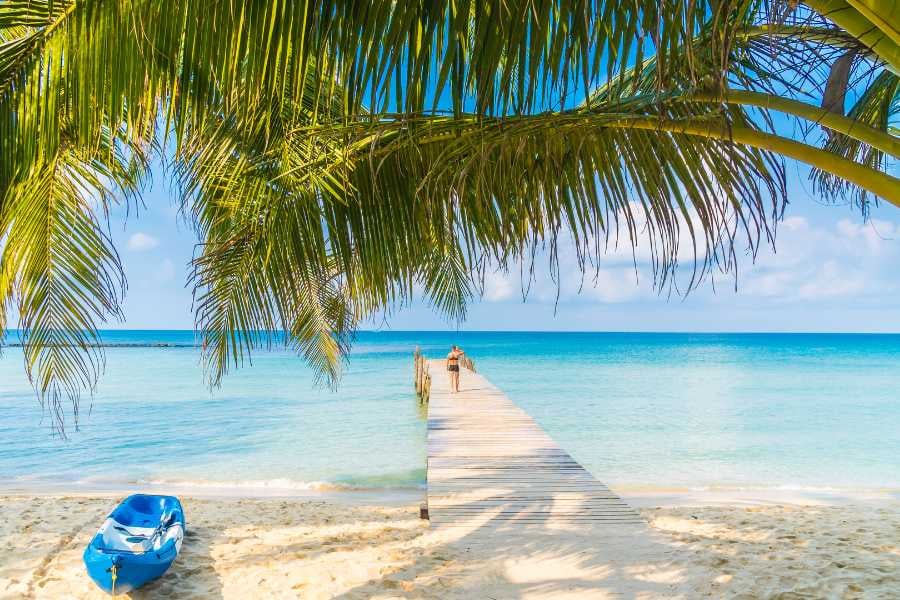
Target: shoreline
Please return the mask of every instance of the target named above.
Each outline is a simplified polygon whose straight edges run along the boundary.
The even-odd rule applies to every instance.
[[[405,488],[333,489],[300,489],[269,487],[170,485],[148,484],[104,484],[88,483],[75,485],[71,484],[11,485],[0,481],[0,497],[28,497],[51,498],[69,497],[80,498],[119,498],[135,493],[163,494],[210,500],[268,500],[322,501],[340,505],[377,505],[394,507],[407,505],[422,500],[425,494],[424,489]]]
[[[152,482],[113,482],[95,481],[51,483],[47,482],[0,480],[0,496],[55,497],[120,497],[135,493],[162,494],[207,499],[288,499],[332,502],[336,504],[400,506],[425,501],[426,489],[425,484],[415,487],[355,487],[323,482],[310,484],[306,487],[270,485],[247,485],[242,483]],[[794,486],[705,486],[701,487],[632,485],[609,485],[610,489],[635,508],[669,508],[699,506],[833,506],[864,505],[881,506],[900,505],[900,488],[857,488]]]

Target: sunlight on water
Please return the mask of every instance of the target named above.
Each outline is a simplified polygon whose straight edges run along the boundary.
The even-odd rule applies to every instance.
[[[0,481],[179,482],[305,489],[334,486],[409,487],[423,483],[425,422],[411,389],[411,351],[417,343],[434,358],[445,353],[450,343],[461,343],[483,373],[537,419],[559,443],[600,478],[617,485],[690,486],[900,487],[900,336],[794,335],[477,333],[361,333],[337,392],[316,384],[313,372],[299,359],[285,352],[257,353],[252,364],[229,375],[220,389],[206,389],[191,332],[105,332],[107,367],[90,411],[83,410],[80,429],[68,441],[52,437],[23,373],[21,348],[5,348],[0,359]]]

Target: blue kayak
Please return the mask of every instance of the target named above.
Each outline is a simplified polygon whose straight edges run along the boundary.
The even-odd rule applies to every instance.
[[[179,553],[185,531],[184,513],[180,501],[172,496],[135,494],[128,497],[111,513],[84,551],[83,558],[88,573],[95,583],[106,592],[113,594],[127,593],[163,575]]]

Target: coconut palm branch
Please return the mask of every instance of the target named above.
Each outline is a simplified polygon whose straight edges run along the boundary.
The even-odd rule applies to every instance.
[[[864,210],[870,197],[882,197],[898,205],[900,189],[897,179],[885,173],[892,161],[900,158],[900,141],[890,128],[896,104],[900,99],[897,88],[898,76],[882,66],[881,58],[860,42],[819,15],[808,13],[766,24],[748,21],[743,29],[737,29],[724,86],[691,87],[690,81],[670,86],[666,101],[722,103],[758,111],[767,134],[760,136],[737,133],[734,140],[756,145],[815,166],[813,177],[822,196],[828,200],[851,194]],[[623,93],[630,94],[636,89],[652,95],[657,76],[655,59],[625,72],[593,93],[584,105],[604,101]],[[794,118],[801,126],[803,141],[819,147],[798,144],[798,140],[782,137],[770,115],[775,112]],[[843,108],[844,96],[848,88],[862,90],[856,106],[845,116]],[[836,85],[832,74],[841,62],[854,65]],[[691,59],[695,64],[713,64],[718,58],[695,52]],[[702,49],[710,32],[703,32],[693,44]],[[827,131],[826,136],[816,136],[819,125]],[[677,60],[687,62],[687,54]]]
[[[6,332],[4,319],[9,301],[16,303],[28,377],[34,381],[41,403],[50,413],[54,429],[65,434],[65,400],[71,400],[76,427],[78,422],[78,398],[83,390],[92,390],[103,368],[103,356],[96,324],[122,316],[120,305],[125,289],[125,280],[121,262],[103,224],[110,206],[137,191],[146,166],[141,148],[123,149],[116,145],[111,131],[107,129],[97,154],[86,154],[83,149],[69,143],[66,123],[61,121],[63,144],[54,158],[35,171],[19,176],[15,184],[7,190],[0,216],[0,230],[4,234],[0,259],[0,332]]]
[[[770,242],[784,203],[784,173],[779,154],[805,161],[876,195],[893,200],[897,181],[873,163],[778,135],[747,108],[772,101],[774,86],[801,86],[743,50],[747,44],[776,44],[868,52],[891,66],[891,47],[832,18],[814,24],[771,19],[771,6],[761,0],[635,2],[499,0],[487,2],[245,2],[191,3],[10,0],[0,4],[0,162],[0,213],[7,223],[33,218],[17,199],[75,152],[120,188],[135,189],[112,149],[138,154],[161,133],[170,144],[186,210],[202,242],[194,264],[195,305],[211,382],[279,335],[331,378],[359,319],[424,293],[449,318],[460,318],[484,268],[510,268],[546,245],[552,253],[561,235],[572,235],[582,265],[598,264],[608,244],[649,245],[657,286],[671,285],[681,244],[689,244],[695,255],[687,289],[712,269],[732,270],[738,255]],[[51,320],[38,310],[26,324],[33,344],[25,359],[34,366],[49,352],[70,356],[67,369],[35,370],[38,390],[60,389],[73,400],[95,380],[89,340],[73,337],[74,328],[96,334],[95,323],[115,307],[107,285],[79,285],[80,303],[58,302],[78,315]],[[82,245],[63,256],[75,262],[81,254],[105,256],[103,239],[81,235]],[[773,87],[731,89],[737,72]],[[4,299],[23,290],[20,276],[8,275]],[[119,262],[94,259],[95,273],[110,273]],[[39,328],[70,337],[60,342],[31,333]],[[890,155],[880,137],[857,140]],[[832,115],[833,131],[852,136],[844,122]],[[2,264],[4,274],[23,270],[11,259]],[[599,89],[583,107],[578,104],[585,91]],[[11,248],[11,224],[0,230]]]
[[[511,170],[513,191],[498,191],[510,181],[495,169],[497,164],[516,164],[517,153],[537,153],[537,164],[548,159],[539,152],[546,151],[548,131],[562,131],[573,146],[586,144],[576,133],[593,128],[651,131],[665,139],[673,133],[732,142],[736,140],[764,149],[774,143],[785,154],[820,165],[828,165],[861,185],[872,185],[885,196],[896,190],[895,180],[882,174],[861,171],[848,161],[834,166],[834,157],[789,139],[783,139],[761,131],[741,113],[732,110],[731,120],[716,114],[715,106],[698,115],[681,114],[667,119],[646,107],[635,109],[635,104],[648,103],[648,96],[618,100],[616,106],[605,106],[600,110],[507,118],[487,119],[477,114],[447,117],[422,115],[384,115],[374,128],[364,119],[354,126],[346,123],[306,126],[289,134],[305,143],[299,157],[284,161],[298,164],[291,176],[309,168],[303,157],[316,156],[316,171],[321,174],[326,160],[310,149],[310,140],[332,139],[324,145],[356,149],[357,156],[343,155],[340,159],[340,181],[331,180],[323,195],[337,201],[330,207],[323,203],[330,229],[322,238],[344,246],[341,255],[355,257],[343,266],[352,283],[354,273],[380,273],[378,290],[366,303],[372,307],[409,296],[414,275],[410,266],[424,260],[420,248],[447,247],[439,241],[454,237],[451,222],[473,265],[489,259],[494,267],[507,268],[509,260],[521,260],[538,240],[554,244],[563,222],[580,241],[608,239],[613,229],[601,222],[586,227],[579,219],[566,220],[563,216],[600,214],[600,207],[590,193],[580,199],[584,206],[556,206],[548,210],[539,203],[565,186],[552,178],[529,186],[519,172],[536,173],[533,162]],[[725,217],[727,210],[699,202],[705,231],[714,233],[702,240],[703,272],[711,260],[727,266],[733,257],[734,228],[729,229],[726,222],[752,224],[745,230],[770,235],[758,188],[748,185],[741,191],[754,190],[755,198],[745,205],[745,197],[734,204],[750,207],[745,212]],[[684,214],[673,216],[656,206],[653,219],[668,219],[666,226],[655,229],[661,237],[651,236],[659,281],[663,283],[675,264],[678,224],[685,222]],[[861,48],[853,37],[821,22],[817,28],[787,31],[782,27],[776,37],[781,43],[828,44],[837,48]],[[540,198],[537,208],[509,212],[530,217],[527,223],[517,223],[509,214],[493,215],[484,206],[512,207],[533,189]],[[397,245],[397,232],[380,233],[371,239],[385,222],[400,223],[407,232],[424,231],[430,235],[417,239],[409,234],[399,238],[414,243]],[[727,97],[730,104],[767,107],[762,94],[739,90],[744,96]],[[764,151],[754,156],[748,172],[768,176],[772,156]],[[638,241],[635,215],[626,209],[622,217],[632,245]],[[618,206],[629,206],[623,196],[609,199],[601,211],[620,219]],[[700,185],[690,181],[692,191],[723,188],[715,176]],[[653,93],[660,74],[655,73],[638,87],[646,93]],[[573,157],[572,146],[563,144],[565,158],[553,157],[561,170]],[[677,187],[654,191],[657,195],[673,197],[686,182],[676,179]],[[591,165],[571,173],[571,180],[590,179]],[[465,222],[470,213],[489,220],[495,227]],[[756,25],[756,35],[744,35],[750,44],[759,43],[758,36],[772,29]],[[426,221],[405,209],[424,203]],[[815,118],[841,119],[813,106]],[[367,295],[366,286],[350,283],[358,298]],[[403,265],[389,259],[400,256],[413,261]],[[858,125],[843,121],[842,125],[859,134]],[[338,231],[334,225],[351,223],[350,231]],[[577,242],[578,255],[589,254],[589,249]],[[544,146],[537,150],[524,145],[538,140]],[[714,164],[726,164],[720,148]],[[707,96],[704,100],[721,104],[722,98]],[[360,169],[361,155],[366,155],[369,164]],[[699,103],[704,98],[695,94],[688,100]],[[504,155],[503,148],[516,148],[516,153]],[[457,307],[466,296],[465,292],[456,296]],[[707,39],[700,39],[702,47],[712,48]],[[404,192],[407,182],[414,182],[412,191]],[[752,238],[748,246],[754,248],[758,238]],[[474,196],[474,203],[467,206],[465,201]],[[447,310],[452,304],[437,304]],[[501,246],[502,255],[492,251]],[[418,173],[411,166],[423,166]],[[492,188],[482,182],[496,182]],[[450,289],[464,289],[460,283]]]
[[[848,112],[848,116],[854,123],[854,127],[836,135],[830,136],[824,146],[827,151],[865,165],[876,170],[887,170],[890,161],[896,161],[900,155],[900,137],[894,126],[900,116],[900,76],[888,70],[884,70],[868,86]],[[826,170],[814,171],[813,177],[818,187],[827,195],[832,197],[855,193],[856,203],[866,210],[868,205],[867,197],[847,185],[847,183]],[[878,138],[863,138],[855,133],[867,131],[866,127],[879,132]],[[891,145],[876,142],[890,140]]]
[[[176,157],[185,211],[190,211],[202,244],[200,255],[194,259],[192,279],[195,289],[195,306],[210,382],[217,383],[230,364],[240,365],[257,344],[272,345],[276,332],[283,332],[284,341],[301,350],[309,362],[332,379],[337,378],[341,355],[345,352],[354,320],[351,300],[323,236],[317,190],[328,189],[326,169],[311,171],[317,178],[306,185],[280,177],[288,166],[274,145],[265,150],[261,138],[274,133],[258,127],[239,127],[230,119],[213,119],[201,136],[191,129]]]
[[[573,235],[577,252],[584,262],[598,265],[608,244],[650,244],[656,282],[662,288],[674,274],[681,244],[689,244],[697,259],[686,286],[692,287],[713,267],[730,270],[739,255],[769,241],[784,200],[784,179],[779,162],[770,153],[731,142],[728,130],[756,130],[739,109],[710,108],[681,103],[668,108],[650,96],[637,96],[590,108],[538,115],[490,118],[479,115],[384,115],[376,122],[366,116],[285,129],[282,124],[300,119],[269,119],[282,138],[269,137],[269,155],[252,143],[241,143],[247,128],[236,127],[210,145],[226,128],[216,122],[213,133],[199,133],[204,149],[187,147],[187,155],[199,157],[182,165],[185,187],[198,197],[192,202],[206,242],[200,262],[204,289],[232,291],[200,297],[197,326],[212,340],[210,357],[214,380],[252,348],[254,336],[244,333],[280,325],[280,295],[295,293],[284,283],[298,266],[316,270],[315,282],[330,275],[335,260],[359,318],[412,297],[418,286],[437,308],[452,318],[460,318],[477,282],[470,275],[475,265],[506,269],[531,255],[537,246],[555,247],[562,235]],[[292,256],[276,265],[279,275],[268,280],[251,277],[253,259],[274,252]],[[688,124],[706,127],[711,133],[702,137],[679,131]],[[236,272],[247,278],[233,287]],[[324,320],[323,332],[335,330]],[[245,256],[249,264],[235,266]]]
[[[900,5],[893,0],[803,0],[804,4],[833,22],[839,27],[857,39],[875,54],[896,74],[900,74],[900,20]]]

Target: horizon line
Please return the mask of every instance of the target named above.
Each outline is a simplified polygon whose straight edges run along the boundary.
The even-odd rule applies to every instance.
[[[676,330],[612,330],[536,329],[505,329],[501,330],[479,329],[461,329],[457,330],[437,329],[358,329],[353,333],[430,333],[453,334],[481,333],[498,334],[506,333],[577,334],[687,334],[732,335],[774,334],[787,335],[900,335],[900,330],[890,331],[839,331],[817,330]],[[114,329],[97,329],[100,334],[113,332],[163,332],[198,333],[196,329],[173,328],[114,328]],[[260,333],[280,334],[283,330],[256,330]],[[6,329],[7,334],[20,332],[21,329]]]

